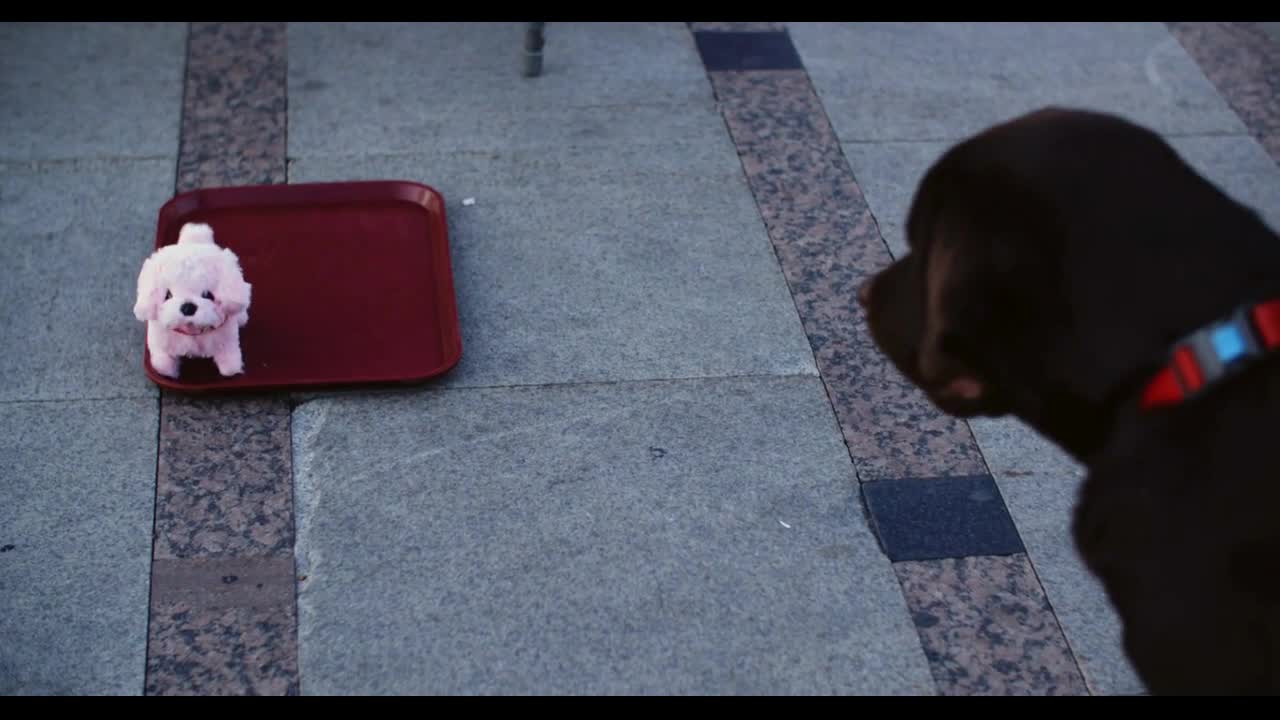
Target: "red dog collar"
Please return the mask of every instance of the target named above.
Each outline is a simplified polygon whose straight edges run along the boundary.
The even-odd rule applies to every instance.
[[[1249,365],[1268,352],[1280,347],[1280,299],[1252,305],[1245,305],[1236,310],[1229,318],[1212,323],[1194,332],[1175,345],[1169,363],[1157,373],[1147,386],[1142,399],[1142,409],[1175,404],[1196,395],[1225,377]]]

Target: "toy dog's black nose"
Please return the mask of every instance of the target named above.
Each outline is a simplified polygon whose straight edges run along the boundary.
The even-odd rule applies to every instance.
[[[195,314],[197,310],[197,306],[193,303],[188,302],[183,304],[180,308],[181,313],[185,316],[191,316]]]

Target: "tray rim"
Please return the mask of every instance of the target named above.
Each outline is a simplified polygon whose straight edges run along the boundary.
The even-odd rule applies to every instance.
[[[443,361],[420,374],[396,378],[353,377],[346,379],[300,379],[262,384],[206,385],[191,385],[157,373],[151,366],[149,348],[143,335],[143,371],[154,384],[164,389],[194,395],[229,394],[246,394],[276,391],[301,391],[363,386],[382,387],[397,387],[422,384],[448,373],[461,361],[463,349],[450,251],[446,204],[443,194],[430,185],[417,181],[398,179],[219,186],[195,189],[176,194],[163,204],[158,211],[153,252],[167,245],[165,229],[173,225],[176,218],[202,208],[248,207],[289,204],[288,197],[319,193],[325,201],[305,203],[314,206],[351,203],[353,194],[382,202],[389,200],[404,202],[421,208],[427,212],[439,234],[439,242],[429,243],[432,260],[438,268],[436,305],[445,355]]]

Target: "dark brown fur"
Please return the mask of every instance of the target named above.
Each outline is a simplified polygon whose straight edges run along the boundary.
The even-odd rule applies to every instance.
[[[1195,172],[1155,133],[1110,115],[1048,108],[990,129],[952,148],[925,175],[908,216],[907,238],[911,251],[862,288],[873,338],[902,373],[925,390],[942,410],[958,416],[1014,414],[1073,455],[1089,469],[1073,523],[1074,538],[1089,568],[1099,576],[1123,623],[1125,649],[1152,694],[1280,693],[1280,352],[1185,405],[1152,412],[1137,407],[1145,383],[1165,360],[1173,342],[1246,302],[1280,298],[1280,239],[1257,215]]]

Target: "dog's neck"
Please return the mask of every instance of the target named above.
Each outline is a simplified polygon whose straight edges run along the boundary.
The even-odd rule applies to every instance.
[[[1106,443],[1116,410],[1123,405],[1130,388],[1126,384],[1117,388],[1112,396],[1100,403],[1090,402],[1066,388],[1051,388],[1021,402],[1013,414],[1050,440],[1078,461],[1084,462]]]
[[[1236,327],[1240,332],[1252,334],[1245,341],[1254,344],[1252,354],[1237,366],[1205,377],[1205,383],[1199,392],[1178,392],[1173,399],[1162,403],[1152,402],[1154,384],[1175,367],[1174,355],[1181,348],[1186,355],[1187,339],[1198,336],[1202,339],[1225,324],[1220,320],[1182,331],[1180,339],[1157,351],[1150,352],[1127,373],[1115,379],[1094,395],[1096,401],[1071,390],[1065,382],[1060,388],[1051,387],[1033,397],[1024,398],[1018,415],[1082,463],[1108,443],[1118,415],[1124,414],[1143,422],[1143,418],[1155,418],[1175,407],[1196,405],[1201,396],[1211,396],[1235,377],[1258,365],[1280,368],[1280,346],[1276,346],[1274,337],[1280,332],[1277,320],[1267,319],[1266,324],[1252,323]],[[1234,307],[1237,318],[1253,308],[1259,301],[1249,300]],[[1280,289],[1271,298],[1280,298]]]

